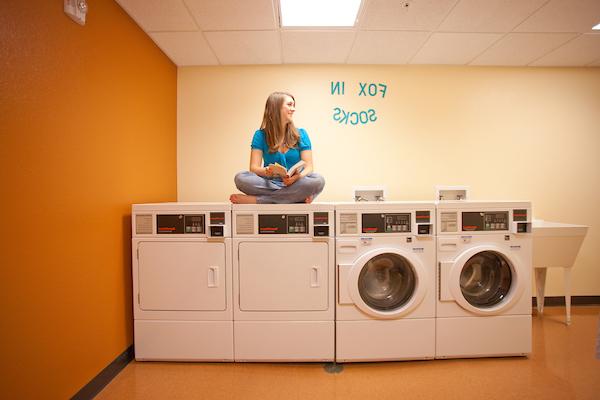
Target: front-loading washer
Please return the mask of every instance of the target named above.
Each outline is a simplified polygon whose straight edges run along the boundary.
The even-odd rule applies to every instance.
[[[437,304],[436,333],[436,358],[476,357],[526,355],[531,352],[531,277],[532,261],[531,202],[496,202],[450,201],[437,204],[437,253],[439,273],[439,290]]]
[[[334,208],[332,204],[314,203],[310,204],[262,204],[256,205],[234,204],[232,209],[233,223],[234,331],[234,356],[236,361],[334,361],[334,261],[335,253],[333,228]]]
[[[132,209],[132,261],[135,359],[140,360],[203,361],[233,361],[233,331],[231,233],[231,205],[218,203],[159,203],[155,204],[133,204]]]
[[[435,219],[435,204],[431,202],[360,202],[336,204],[336,254],[337,276],[336,329],[336,361],[341,362],[428,359],[435,358],[436,255],[434,223]]]

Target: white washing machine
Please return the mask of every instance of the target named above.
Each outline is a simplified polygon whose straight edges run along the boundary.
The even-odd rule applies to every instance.
[[[132,206],[132,254],[134,329],[135,360],[212,361],[233,361],[233,330],[231,236],[231,205],[210,203],[161,203],[157,204],[136,204]]]
[[[234,331],[234,349],[236,361],[334,361],[334,261],[335,253],[333,229],[334,205],[314,203],[309,204],[257,205],[233,205]]]
[[[531,280],[532,258],[531,215],[531,202],[491,202],[455,201],[451,202],[440,202],[437,206],[437,255],[439,267],[439,295],[437,303],[436,338],[436,358],[475,357],[525,355],[531,352]]]
[[[435,354],[436,256],[434,221],[435,217],[435,204],[431,202],[408,203],[402,202],[370,202],[366,203],[336,203],[336,252],[337,274],[336,335],[336,362],[423,359],[433,359]]]

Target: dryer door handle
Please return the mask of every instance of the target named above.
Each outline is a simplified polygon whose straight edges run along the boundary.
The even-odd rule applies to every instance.
[[[310,287],[312,288],[316,288],[320,287],[320,267],[316,266],[313,266],[310,270]]]
[[[219,287],[219,267],[217,266],[209,266],[208,271],[208,277],[207,282],[208,282],[207,286],[210,288],[215,288]]]

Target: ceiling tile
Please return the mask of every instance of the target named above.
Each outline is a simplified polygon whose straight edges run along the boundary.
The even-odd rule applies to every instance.
[[[534,61],[578,35],[573,33],[513,33],[507,35],[474,60],[470,65],[501,65],[524,66]]]
[[[412,64],[467,64],[502,37],[502,34],[480,33],[434,33],[417,54],[410,62]]]
[[[282,32],[282,42],[283,62],[299,64],[306,63],[342,64],[346,62],[356,34],[354,31],[307,31],[291,30]]]
[[[201,32],[155,32],[149,34],[154,41],[173,62],[178,66],[199,65],[217,65],[218,61],[212,52]]]
[[[592,27],[596,24],[600,22],[600,0],[551,0],[534,14],[515,29],[516,32],[590,32]]]
[[[390,31],[360,31],[358,35],[349,57],[348,62],[354,64],[406,64],[429,37],[429,32],[412,32]]]
[[[280,40],[278,31],[230,31],[228,32],[206,32],[205,35],[209,44],[214,51],[221,64],[237,64],[241,65],[250,64],[277,64],[282,63]]]
[[[360,29],[373,30],[434,30],[440,23],[448,13],[452,7],[456,4],[457,0],[407,0],[403,1],[397,0],[367,0],[364,15],[360,24]],[[408,7],[404,6],[408,3]]]
[[[319,29],[283,30],[279,27],[277,11],[279,0],[115,0],[177,65],[252,64],[306,63],[399,64],[431,64],[599,66],[598,33],[590,30],[592,26],[600,22],[600,0],[364,0],[357,29],[340,30]]]
[[[536,61],[531,64],[533,66],[585,66],[596,61],[600,58],[600,33],[598,34],[583,34]]]
[[[548,0],[461,0],[454,8],[439,27],[437,31],[454,32],[509,32],[516,26],[522,22]]]
[[[199,29],[182,0],[116,0],[119,5],[129,14],[144,31],[195,31]]]
[[[239,31],[248,30],[270,30],[277,29],[278,25],[274,9],[272,0],[184,0],[203,31],[228,30]]]

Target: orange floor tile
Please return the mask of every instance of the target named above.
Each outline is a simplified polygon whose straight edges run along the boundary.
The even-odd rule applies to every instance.
[[[600,399],[600,360],[596,358],[599,329],[600,307],[573,307],[572,323],[569,327],[564,324],[564,307],[547,307],[543,316],[533,315],[533,352],[528,358],[522,357],[345,364],[341,373],[327,373],[323,364],[288,364],[230,363],[224,364],[192,363],[132,362],[97,396],[97,400],[128,399],[242,399],[246,400],[293,399],[361,399],[448,399],[508,400],[513,399]]]

